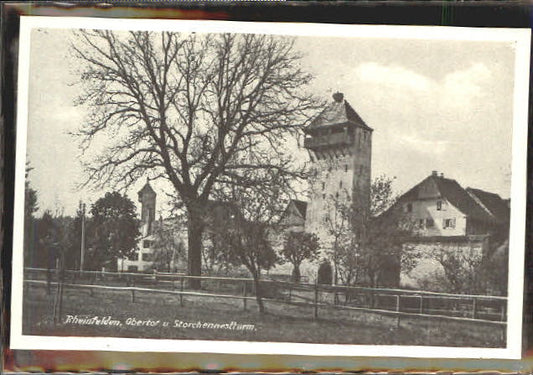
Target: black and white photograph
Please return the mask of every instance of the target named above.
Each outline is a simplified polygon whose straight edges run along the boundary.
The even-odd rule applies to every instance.
[[[21,18],[13,261],[12,348],[26,349],[120,350],[435,357],[518,358],[521,350],[530,32],[520,29],[260,23],[25,17]]]

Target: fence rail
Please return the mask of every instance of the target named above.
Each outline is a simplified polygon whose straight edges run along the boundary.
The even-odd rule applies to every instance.
[[[324,311],[329,309],[366,312],[398,317],[398,325],[401,317],[438,319],[443,320],[471,322],[505,327],[507,318],[506,313],[507,298],[502,296],[473,295],[455,294],[401,289],[346,286],[336,286],[313,284],[298,284],[284,281],[261,279],[259,292],[265,302],[313,308],[313,317],[318,318],[320,309]],[[85,271],[65,270],[62,274],[54,269],[25,268],[25,283],[45,285],[50,289],[51,285],[61,285],[70,288],[82,288],[92,290],[111,290],[128,292],[133,303],[140,293],[170,294],[179,296],[180,304],[184,305],[184,297],[233,299],[242,301],[243,309],[247,309],[248,302],[256,300],[257,293],[252,278],[209,276],[191,276],[179,274]],[[201,291],[189,289],[186,283],[193,278],[203,280]],[[344,297],[344,302],[339,301]]]

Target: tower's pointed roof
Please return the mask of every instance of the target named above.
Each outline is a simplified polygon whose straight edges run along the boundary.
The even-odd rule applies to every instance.
[[[344,95],[338,92],[333,95],[333,101],[327,105],[325,109],[314,119],[306,129],[306,131],[312,131],[316,129],[338,125],[349,125],[366,129],[372,131],[372,128],[369,127],[348,102],[344,99]]]
[[[156,194],[152,187],[151,186],[148,179],[147,179],[146,183],[141,190],[138,191],[139,198],[144,195],[154,195]]]

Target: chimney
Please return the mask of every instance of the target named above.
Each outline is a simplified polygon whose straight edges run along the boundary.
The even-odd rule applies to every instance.
[[[333,98],[335,102],[339,102],[339,103],[343,101],[344,96],[343,93],[337,92],[333,94]]]
[[[432,176],[438,176],[438,171],[434,170],[432,172]]]

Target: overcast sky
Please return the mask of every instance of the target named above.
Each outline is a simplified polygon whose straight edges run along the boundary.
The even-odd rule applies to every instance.
[[[317,95],[329,100],[333,92],[340,91],[369,126],[373,128],[372,175],[396,176],[395,187],[397,192],[406,191],[435,170],[455,179],[464,187],[470,186],[498,193],[505,198],[509,197],[511,170],[511,157],[514,49],[511,42],[484,42],[298,37],[295,47],[304,53],[303,66],[316,77],[310,89]],[[30,175],[31,185],[37,190],[40,209],[64,208],[65,214],[73,214],[81,198],[90,204],[105,192],[79,191],[75,187],[83,178],[78,159],[77,142],[68,133],[84,121],[85,112],[72,104],[78,89],[72,67],[73,62],[68,49],[69,33],[64,30],[45,29],[32,31],[29,100],[28,145],[27,155],[33,169]],[[133,186],[129,194],[136,201],[136,192],[144,184],[144,180]]]

